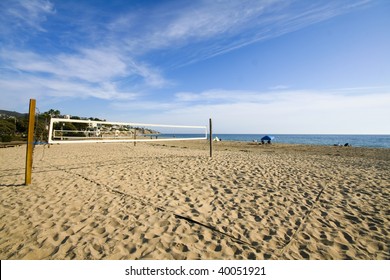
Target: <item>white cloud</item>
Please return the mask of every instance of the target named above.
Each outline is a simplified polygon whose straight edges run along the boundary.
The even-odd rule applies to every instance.
[[[181,65],[189,64],[225,53],[262,40],[268,40],[303,28],[316,23],[327,20],[336,16],[347,13],[370,2],[369,0],[341,2],[317,1],[302,5],[293,1],[270,0],[268,1],[248,0],[246,1],[196,1],[183,8],[159,11],[161,15],[156,16],[157,11],[151,12],[151,17],[146,20],[151,22],[142,33],[138,33],[125,41],[129,50],[143,53],[163,49],[167,50],[180,48],[185,57],[177,63]],[[133,19],[132,14],[128,14],[129,18]],[[157,18],[156,22],[153,17]]]
[[[111,100],[121,100],[125,101],[137,99],[138,94],[134,92],[120,90],[114,83],[108,82],[93,84],[80,81],[74,81],[64,80],[60,78],[37,77],[33,75],[24,74],[21,76],[23,81],[18,77],[3,75],[0,77],[1,99],[1,104],[2,108],[24,111],[26,107],[25,105],[30,98],[35,98],[41,103],[50,103],[51,99],[53,104],[59,99],[65,100],[67,99],[76,100],[75,105],[84,99],[91,98],[95,98],[108,101]]]
[[[143,79],[145,87],[160,87],[167,84],[166,80],[156,71],[141,63],[137,63],[129,57],[125,57],[113,49],[82,49],[78,53],[53,55],[43,55],[32,52],[8,50],[2,49],[0,53],[0,59],[3,63],[3,73],[0,83],[1,90],[12,96],[22,97],[27,100],[32,95],[43,98],[56,97],[64,97],[76,99],[80,99],[92,97],[104,100],[131,100],[138,96],[136,88],[122,88],[123,79],[134,78]],[[15,105],[16,97],[9,100],[5,100],[3,106],[7,103]],[[5,93],[0,97],[5,98]]]
[[[18,108],[19,104],[33,97],[40,98],[42,103],[57,97],[78,100],[92,97],[110,102],[112,107],[119,110],[141,110],[150,112],[145,118],[155,122],[198,124],[211,117],[215,119],[218,129],[225,132],[252,132],[265,131],[287,133],[305,132],[306,127],[314,127],[312,132],[357,132],[361,129],[384,131],[383,119],[390,119],[385,106],[389,107],[388,91],[375,90],[372,94],[360,89],[358,95],[347,90],[322,92],[310,90],[292,91],[283,85],[275,86],[268,92],[235,91],[216,89],[200,92],[182,92],[162,101],[145,101],[140,92],[172,84],[164,78],[164,70],[157,66],[148,54],[164,52],[164,64],[181,65],[203,60],[258,41],[276,37],[347,12],[370,1],[331,2],[323,1],[302,5],[293,1],[270,0],[266,1],[250,0],[245,1],[197,1],[184,5],[179,2],[180,8],[165,4],[139,14],[129,11],[123,11],[120,16],[104,18],[96,28],[93,16],[75,19],[77,28],[82,23],[84,30],[66,28],[61,38],[69,38],[67,48],[62,49],[62,43],[48,36],[45,41],[60,48],[47,53],[42,49],[4,44],[0,50],[0,59],[2,70],[0,78],[1,105],[8,108]],[[4,16],[4,22],[0,24],[0,34],[23,37],[26,33],[14,35],[12,31],[19,28],[44,31],[51,26],[43,24],[55,11],[54,5],[44,0],[25,1],[0,1],[0,15]],[[59,17],[55,23],[63,28],[71,25]],[[77,41],[83,33],[87,34],[81,43]],[[64,30],[54,29],[50,32],[61,32]],[[62,17],[69,20],[73,14]],[[78,34],[73,38],[72,32]],[[369,115],[361,113],[370,111]]]
[[[278,85],[274,86],[268,88],[271,90],[285,90],[289,88],[290,88],[290,86],[284,85]]]
[[[239,98],[231,99],[231,97],[237,95],[237,91],[211,91],[199,93],[197,99],[195,93],[189,94],[183,98],[183,94],[177,94],[178,99],[169,106],[161,106],[156,102],[153,106],[149,103],[149,108],[156,110],[145,114],[143,122],[176,124],[205,125],[210,116],[213,120],[216,133],[314,133],[363,134],[367,133],[390,134],[388,123],[390,116],[390,87],[384,87],[379,90],[375,88],[358,88],[359,94],[355,94],[356,90],[338,89],[324,91],[308,90],[292,91],[248,92],[242,91]],[[131,105],[137,107],[137,101]],[[223,95],[227,100],[220,99]]]
[[[41,24],[46,21],[48,15],[51,15],[55,13],[54,6],[50,1],[44,0],[30,0],[26,1],[22,0],[5,0],[0,4],[0,8],[3,12],[0,12],[5,19],[12,24],[9,24],[8,27],[13,28],[31,28],[35,30],[41,31],[45,31]],[[4,21],[3,24],[7,22]]]
[[[153,70],[142,63],[135,62],[132,58],[123,56],[120,52],[116,52],[115,49],[81,49],[78,53],[53,55],[42,55],[29,51],[30,52],[7,50],[0,51],[0,57],[6,64],[8,68],[38,74],[46,74],[91,82],[103,82],[108,80],[126,77],[135,75],[143,78],[146,82],[152,86],[163,85],[165,81],[156,70]]]
[[[181,104],[171,102],[167,102],[161,101],[163,102],[143,101],[133,101],[129,102],[112,102],[110,106],[116,110],[133,111],[138,111],[150,113],[150,111],[156,112],[163,112],[163,113],[179,109],[181,108]]]
[[[236,32],[251,20],[256,17],[262,14],[267,7],[279,1],[207,1],[198,6],[192,7],[181,13],[175,20],[171,22],[163,33],[159,33],[161,37],[168,38],[168,40],[178,40],[176,39],[186,40],[190,38],[198,39],[206,39],[226,33],[232,32]]]
[[[141,55],[156,51],[174,52],[180,48],[181,55],[176,62],[170,60],[171,64],[183,65],[206,59],[263,40],[267,40],[349,12],[370,2],[369,0],[335,2],[323,1],[318,1],[302,4],[293,1],[271,0],[244,0],[242,1],[193,1],[184,5],[179,1],[148,7],[149,11],[141,11],[137,10],[137,14],[132,11],[125,12],[107,24],[108,37],[111,41],[114,37],[130,53]]]
[[[81,49],[78,54],[61,54],[55,58],[54,63],[57,69],[54,73],[58,75],[93,82],[101,82],[116,77],[122,77],[131,74],[131,69],[127,69],[127,66],[123,59],[118,54],[111,51],[112,50],[88,49]]]
[[[210,103],[229,104],[241,102],[258,102],[267,103],[271,100],[275,100],[276,96],[266,93],[252,91],[234,90],[212,89],[200,93],[182,92],[176,94],[175,97],[178,102],[195,102]]]

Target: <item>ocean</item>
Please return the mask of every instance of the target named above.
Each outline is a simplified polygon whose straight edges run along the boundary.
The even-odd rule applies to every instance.
[[[276,137],[271,141],[274,143],[300,144],[315,145],[324,145],[328,146],[349,144],[355,147],[389,148],[390,148],[390,135],[341,135],[319,134],[270,134],[270,136]],[[266,134],[222,134],[214,133],[213,138],[217,137],[223,141],[236,141],[251,142],[255,141],[260,142],[260,139]],[[174,137],[180,138],[201,137],[205,135],[185,134],[176,134]],[[169,137],[166,133],[160,136]]]
[[[360,147],[386,148],[390,148],[390,135],[327,135],[308,134],[310,135],[296,134],[273,134],[269,136],[276,137],[271,141],[277,143],[298,144],[319,145],[343,145],[347,143],[353,146]],[[223,140],[230,141],[242,141],[249,142],[255,140],[259,141],[265,135],[251,134],[216,134],[212,137],[217,137]]]

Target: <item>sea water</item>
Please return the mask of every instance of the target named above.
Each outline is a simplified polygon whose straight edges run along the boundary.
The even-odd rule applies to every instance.
[[[359,147],[386,148],[390,148],[390,135],[341,135],[319,134],[268,134],[275,138],[271,141],[274,143],[299,144],[314,145],[325,145],[329,146],[338,145],[344,145],[347,143],[352,146]],[[217,137],[223,141],[227,141],[260,142],[262,137],[267,134],[217,134],[213,134],[213,138]],[[170,135],[166,134],[165,137],[189,138],[190,137],[201,137],[205,135],[185,134]]]

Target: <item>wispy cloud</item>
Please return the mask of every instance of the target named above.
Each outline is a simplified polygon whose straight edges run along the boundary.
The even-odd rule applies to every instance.
[[[200,93],[182,92],[175,94],[176,101],[181,102],[195,102],[208,103],[229,104],[241,102],[267,102],[270,98],[274,99],[276,97],[271,95],[259,92],[238,90],[228,90],[214,89],[212,90],[208,90]]]
[[[273,86],[268,89],[273,90],[285,90],[291,87],[287,85],[275,85],[277,86]]]
[[[133,100],[138,97],[138,93],[119,89],[117,87],[114,83],[108,82],[95,84],[91,83],[87,83],[80,81],[71,81],[57,77],[37,77],[33,75],[25,74],[9,75],[3,71],[0,80],[0,87],[2,91],[1,95],[3,108],[17,108],[22,105],[26,104],[29,98],[35,98],[43,102],[49,99],[77,99],[96,98],[109,101],[110,100]]]
[[[0,58],[5,66],[8,68],[31,73],[40,73],[67,78],[92,82],[101,82],[108,81],[112,79],[121,78],[136,75],[148,81],[149,84],[158,85],[164,83],[158,72],[149,68],[144,64],[135,62],[133,59],[124,56],[119,52],[114,49],[98,49],[81,49],[76,53],[69,54],[61,53],[57,55],[50,55],[40,54],[29,51],[30,52],[8,50],[0,51]]]
[[[70,98],[75,99],[92,97],[104,100],[132,100],[140,95],[135,87],[121,86],[128,77],[138,78],[144,80],[144,84],[158,88],[166,83],[157,71],[152,69],[141,63],[137,63],[130,58],[124,57],[112,50],[84,49],[75,54],[46,55],[29,52],[4,50],[0,52],[0,60],[3,62],[0,81],[2,92],[10,93],[11,98],[3,102],[3,106],[10,108],[22,100],[27,100],[32,97],[43,99],[54,97]]]
[[[314,1],[309,4],[300,5],[292,1],[271,0],[267,1],[248,0],[244,1],[198,1],[189,6],[179,10],[174,10],[169,13],[164,13],[165,17],[159,17],[160,24],[152,26],[142,35],[130,39],[128,45],[130,49],[139,49],[140,45],[145,46],[141,51],[151,51],[163,49],[179,49],[186,54],[171,65],[176,67],[193,63],[219,55],[259,41],[271,39],[303,28],[322,21],[327,20],[339,15],[347,13],[356,8],[365,6],[372,1],[367,0],[344,2]]]
[[[189,40],[203,40],[212,38],[223,35],[232,35],[247,27],[248,22],[262,14],[269,7],[279,1],[203,1],[193,5],[179,12],[172,21],[168,22],[167,27],[162,30],[158,30],[153,36],[159,40],[161,45],[169,44],[164,41],[171,41],[175,42],[179,41],[186,42]]]
[[[341,2],[330,1],[311,1],[302,5],[296,1],[268,0],[261,1],[255,0],[231,1],[193,1],[184,5],[180,2],[167,2],[147,8],[149,10],[124,11],[117,17],[106,23],[106,38],[114,40],[126,50],[128,54],[140,56],[150,53],[157,54],[163,51],[164,57],[168,57],[164,64],[168,67],[178,67],[204,60],[242,47],[259,41],[266,40],[280,36],[332,18],[368,4],[372,0],[345,1]],[[177,56],[178,49],[181,55]]]
[[[390,119],[390,86],[378,88],[377,87],[348,89],[344,88],[318,91],[309,89],[290,91],[282,90],[276,91],[255,92],[218,90],[196,93],[177,93],[175,99],[161,107],[158,102],[145,104],[134,102],[130,103],[112,104],[116,110],[132,110],[141,106],[147,114],[141,116],[144,122],[152,122],[158,119],[160,123],[170,124],[175,123],[198,125],[206,124],[209,117],[213,118],[217,133],[346,133],[384,133],[389,133],[389,129],[383,126],[383,119]],[[158,110],[158,115],[154,114],[153,110]],[[151,112],[145,111],[149,108]]]
[[[5,32],[4,24],[9,23],[12,23],[7,25],[7,29],[12,26],[12,29],[17,28],[29,28],[35,30],[41,31],[45,31],[45,27],[42,27],[42,23],[46,21],[48,15],[53,15],[55,12],[54,5],[50,2],[46,0],[31,0],[27,1],[19,0],[5,0],[0,3],[1,14],[3,18],[2,20],[3,22],[0,26],[2,26],[1,31]]]
[[[115,13],[108,13],[88,2],[53,2],[46,0],[36,0],[24,1],[5,0],[0,2],[0,14],[2,18],[0,25],[1,42],[0,55],[0,69],[2,76],[0,80],[2,99],[6,96],[19,96],[27,99],[27,95],[35,94],[45,98],[59,96],[77,99],[92,97],[105,100],[119,101],[136,99],[147,108],[152,108],[154,104],[142,99],[142,92],[149,92],[172,84],[164,75],[164,70],[170,67],[177,67],[209,58],[258,41],[273,38],[331,18],[367,4],[368,0],[354,1],[316,1],[308,5],[302,5],[294,1],[271,0],[217,1],[165,2],[136,9],[130,6]],[[165,102],[167,109],[190,102],[213,104],[220,107],[220,100],[229,100],[230,104],[249,102],[265,102],[270,97],[246,92],[226,92],[219,90],[213,90],[200,93],[177,93],[175,97],[175,106]],[[14,43],[23,40],[23,44]],[[155,59],[162,63],[157,64]]]

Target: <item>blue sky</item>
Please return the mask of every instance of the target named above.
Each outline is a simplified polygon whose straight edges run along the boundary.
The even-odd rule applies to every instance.
[[[301,133],[390,134],[390,1],[380,0],[307,1],[271,0],[213,1],[91,1],[1,0],[0,8],[0,109],[27,112],[29,98],[37,98],[37,106],[41,112],[58,108],[62,113],[88,117],[93,116],[115,121],[189,125],[207,125],[210,117],[216,133]]]

